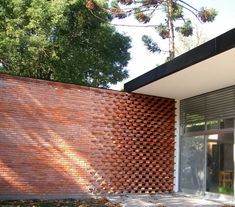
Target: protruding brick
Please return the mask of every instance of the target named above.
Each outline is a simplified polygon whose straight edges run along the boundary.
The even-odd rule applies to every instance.
[[[174,141],[175,137],[174,130],[175,113],[174,100],[138,94],[90,88],[82,86],[15,77],[0,74],[0,112],[1,116],[0,131],[0,173],[4,176],[0,184],[0,195],[6,194],[15,195],[21,191],[21,195],[30,195],[30,193],[55,195],[59,194],[98,193],[123,193],[127,192],[134,193],[173,192]],[[3,180],[10,180],[16,182],[9,184]]]

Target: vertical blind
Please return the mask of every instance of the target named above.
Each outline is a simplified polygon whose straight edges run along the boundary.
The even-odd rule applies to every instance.
[[[182,125],[190,123],[194,123],[196,122],[209,120],[223,118],[231,118],[235,117],[235,85],[233,85],[233,86],[222,89],[204,94],[186,99],[182,100],[180,103],[180,122]]]

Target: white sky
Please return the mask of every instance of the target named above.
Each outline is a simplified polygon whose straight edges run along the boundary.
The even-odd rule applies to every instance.
[[[141,39],[142,35],[146,34],[151,36],[161,47],[167,49],[168,41],[163,41],[158,35],[153,28],[139,27],[116,27],[119,32],[124,33],[131,37],[132,41],[132,48],[130,49],[131,55],[131,59],[128,64],[127,68],[129,72],[129,78],[120,83],[111,87],[113,89],[119,90],[123,88],[123,84],[137,77],[163,63],[164,63],[166,56],[155,53],[150,53],[145,47]],[[185,17],[189,16],[193,23],[196,23],[208,39],[208,40],[213,38],[219,35],[224,33],[229,30],[235,28],[235,0],[190,0],[189,3],[195,7],[198,8],[204,7],[209,8],[213,8],[217,10],[218,14],[214,22],[212,23],[200,24],[196,18],[185,13]],[[123,20],[115,20],[114,24],[115,23],[120,24],[133,24],[138,25],[137,20],[133,20],[133,18],[127,18]],[[152,19],[149,24],[155,24],[159,20]],[[160,16],[159,18],[160,22],[162,19]]]

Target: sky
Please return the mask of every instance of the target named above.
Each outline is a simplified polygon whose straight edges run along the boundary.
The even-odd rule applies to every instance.
[[[123,84],[143,74],[159,65],[163,64],[165,61],[166,55],[161,55],[157,53],[151,53],[146,49],[141,40],[142,35],[146,34],[151,36],[152,38],[156,40],[160,47],[167,49],[167,40],[162,40],[157,34],[153,28],[145,27],[119,27],[119,26],[115,28],[120,32],[125,34],[131,37],[132,41],[132,47],[130,50],[131,55],[131,59],[128,64],[127,69],[129,72],[129,78],[115,85],[111,86],[112,89],[118,90],[123,89]],[[188,16],[192,21],[193,25],[197,26],[199,31],[205,36],[206,40],[209,40],[234,28],[235,28],[235,0],[190,0],[189,3],[196,8],[206,7],[207,8],[214,8],[218,13],[217,17],[213,23],[208,23],[202,24],[194,17],[189,13],[185,13],[186,18]],[[136,25],[140,25],[135,19],[131,17],[121,20],[114,20],[113,23],[116,24],[122,24],[129,25],[127,24]],[[152,19],[148,24],[156,24],[159,20],[157,19],[162,19],[160,15],[158,18]]]

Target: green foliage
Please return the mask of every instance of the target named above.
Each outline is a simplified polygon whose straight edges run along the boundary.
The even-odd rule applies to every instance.
[[[192,22],[190,20],[186,20],[188,21],[185,21],[183,26],[181,27],[177,27],[175,28],[177,32],[180,32],[183,36],[187,37],[192,35],[193,33]]]
[[[114,1],[111,1],[111,12],[113,17],[115,18],[122,19],[127,17],[127,15],[125,11],[121,9],[117,1],[116,0],[112,0]]]
[[[173,15],[172,16],[174,20],[180,19],[183,18],[183,7],[174,2],[173,2],[172,6],[173,10]]]
[[[168,26],[163,24],[159,24],[155,29],[156,29],[159,35],[160,36],[164,39],[169,38],[170,34],[169,35],[169,30]]]
[[[111,2],[111,7],[114,8],[119,8],[118,2],[114,0],[112,1]]]
[[[152,38],[146,35],[143,35],[142,38],[142,40],[147,48],[148,48],[149,51],[153,53],[157,52],[161,52],[161,51],[157,43],[152,40]]]
[[[49,1],[45,0],[2,0],[0,7],[0,62],[2,65],[0,71],[12,74],[51,80],[56,80],[71,83],[75,83],[92,86],[101,87],[108,87],[110,83],[114,84],[128,77],[128,73],[125,67],[130,59],[130,55],[128,51],[130,47],[130,38],[116,32],[114,28],[109,25],[110,17],[103,9],[93,11],[89,10],[85,1],[81,0],[53,0]],[[91,2],[90,6],[99,7],[102,2],[101,0],[95,3]],[[102,7],[107,6],[103,2]]]
[[[133,3],[133,0],[119,0],[120,3],[127,5],[129,5]]]
[[[227,194],[232,194],[233,193],[233,189],[231,187],[227,187],[221,186],[218,188],[218,192],[220,193]]]
[[[149,16],[144,14],[141,10],[140,8],[136,8],[135,11],[135,13],[134,14],[136,19],[140,22],[144,23],[148,23],[150,21],[150,17]]]
[[[203,6],[200,11],[199,10],[198,15],[202,22],[213,22],[218,13],[216,10],[212,8],[213,9],[205,9]]]

